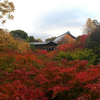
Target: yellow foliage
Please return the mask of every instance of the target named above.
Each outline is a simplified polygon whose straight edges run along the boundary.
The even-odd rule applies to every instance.
[[[96,27],[95,23],[90,19],[92,18],[88,18],[86,22],[82,27],[83,33],[88,35],[92,33]]]
[[[22,53],[23,52],[30,50],[30,46],[28,42],[25,42],[21,40],[14,39],[14,37],[12,37],[10,33],[3,31],[5,30],[0,30],[0,50],[4,50],[8,48],[14,50],[14,51]]]
[[[17,49],[18,47],[18,52],[22,52],[21,53],[26,51],[31,50],[30,47],[29,43],[28,42],[20,41],[16,41],[18,42]]]
[[[5,23],[6,22],[6,18],[11,19],[9,20],[13,20],[14,16],[10,13],[14,12],[15,8],[14,4],[12,3],[14,2],[9,2],[9,0],[4,0],[2,1],[0,0],[0,13],[1,11],[0,15],[0,19],[1,23]]]

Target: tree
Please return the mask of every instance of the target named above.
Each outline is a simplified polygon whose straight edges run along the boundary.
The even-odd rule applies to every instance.
[[[2,3],[1,0],[0,1],[0,19],[1,23],[5,23],[6,22],[6,18],[10,19],[11,20],[15,17],[10,13],[13,12],[14,12],[15,8],[13,3],[8,1],[9,0],[4,0]]]
[[[14,38],[19,37],[25,40],[25,41],[29,41],[28,36],[28,35],[25,31],[21,30],[13,30],[9,33],[14,33],[12,35]]]
[[[96,26],[97,25],[100,23],[96,20],[93,20],[93,22]]]
[[[41,42],[43,41],[39,38],[34,40],[36,41],[34,42]]]
[[[30,44],[31,51],[32,49],[34,52],[35,48],[34,44]]]
[[[49,38],[45,40],[46,42],[49,41],[54,41],[52,40],[56,39],[56,37],[52,37],[50,38]]]
[[[35,42],[35,40],[34,36],[29,36],[29,42]]]
[[[99,58],[100,56],[100,26],[97,26],[93,32],[87,37],[85,45],[85,48],[92,49],[94,53],[98,55]]]
[[[88,18],[84,26],[82,26],[83,33],[86,34],[91,34],[89,33],[93,32],[94,28],[95,30],[96,25],[95,24],[91,19],[92,18]]]
[[[21,41],[14,39],[14,38],[11,34],[2,29],[1,31],[0,29],[0,51],[12,50],[18,52],[22,53],[23,52],[30,50],[30,46],[28,42],[23,41],[19,40]]]

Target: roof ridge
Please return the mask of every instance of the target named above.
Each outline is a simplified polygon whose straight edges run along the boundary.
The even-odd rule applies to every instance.
[[[68,30],[67,32],[66,32],[59,36],[57,38],[62,36],[63,35],[70,33]]]
[[[53,42],[57,42],[61,36],[62,39],[64,35],[70,34],[70,32],[68,31],[59,36],[54,40],[53,41]],[[57,39],[58,39],[58,40],[57,41]]]

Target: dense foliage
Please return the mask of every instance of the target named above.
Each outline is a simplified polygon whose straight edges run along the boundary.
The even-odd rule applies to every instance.
[[[85,47],[85,48],[92,49],[94,53],[98,55],[100,58],[100,26],[96,27],[94,31],[90,34],[86,40]]]
[[[97,55],[93,53],[91,49],[87,50],[87,49],[83,50],[77,50],[75,53],[71,52],[62,52],[64,51],[59,52],[58,56],[54,56],[56,57],[53,59],[59,60],[64,59],[68,59],[66,60],[71,61],[78,60],[78,59],[82,61],[83,60],[87,60],[90,65],[92,64],[92,65],[96,63],[96,61]]]
[[[10,33],[3,31],[5,30],[0,30],[0,51],[7,51],[8,49],[11,50],[18,52],[20,52],[20,53],[25,51],[30,50],[30,46],[29,43],[25,42],[22,40],[13,39],[15,38],[13,37],[12,36]]]
[[[30,44],[31,51],[32,49],[34,52],[35,48],[34,44]]]
[[[21,39],[21,38],[26,41],[28,42],[29,40],[28,35],[25,31],[21,30],[13,30],[9,33],[14,33],[11,35],[15,38]]]
[[[29,36],[29,42],[35,42],[35,40],[34,36]]]
[[[13,38],[9,33],[5,33],[4,31],[0,31],[0,100],[99,100],[100,98],[100,64],[94,65],[97,55],[93,53],[93,51],[92,50],[84,49],[85,45],[85,40],[87,36],[86,35],[80,36],[80,37],[76,42],[59,45],[56,50],[49,52],[48,52],[44,50],[36,50],[34,51],[30,50],[30,46],[27,42],[21,41],[19,41]]]

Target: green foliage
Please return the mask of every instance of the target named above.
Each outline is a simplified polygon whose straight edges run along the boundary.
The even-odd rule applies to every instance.
[[[15,59],[13,55],[14,54],[9,54],[5,53],[5,55],[3,52],[3,56],[1,53],[0,56],[1,56],[0,59],[0,70],[4,71],[13,72],[14,69],[13,64],[13,63]]]
[[[68,59],[66,60],[71,61],[78,60],[78,59],[82,61],[83,60],[88,60],[89,64],[91,65],[96,63],[96,61],[97,55],[93,53],[91,49],[90,50],[84,49],[86,50],[79,50],[75,53],[69,52],[66,53],[62,51],[58,53],[60,54],[53,59],[57,59],[55,60]]]
[[[71,52],[63,53],[65,52],[61,52],[60,51],[59,56],[57,59],[61,60],[62,59],[67,59],[68,61],[73,60],[74,60],[73,57],[73,56]]]
[[[41,42],[43,41],[39,38],[34,40],[36,41],[34,42]]]
[[[19,37],[23,39],[28,42],[29,41],[28,34],[22,30],[13,30],[9,33],[14,33],[11,35],[15,38]]]
[[[29,36],[29,42],[34,42],[35,40],[34,36]]]
[[[85,48],[90,49],[92,49],[94,53],[98,55],[99,58],[100,56],[100,26],[97,26],[95,30],[87,37],[85,45]]]
[[[45,40],[46,42],[50,41],[54,41],[52,40],[56,39],[56,37],[52,37],[50,38],[49,38]]]
[[[34,44],[30,44],[31,51],[32,49],[34,52],[35,48]]]
[[[93,53],[93,52],[90,48],[89,50],[85,49],[84,51],[78,51],[76,55],[75,59],[80,59],[81,61],[84,60],[88,60],[89,64],[95,64],[96,63],[97,55]]]

